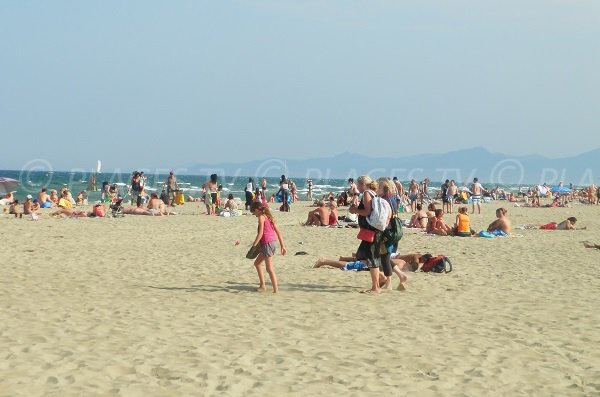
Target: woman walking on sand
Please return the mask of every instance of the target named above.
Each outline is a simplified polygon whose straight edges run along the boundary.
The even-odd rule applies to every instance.
[[[359,235],[361,242],[356,253],[356,259],[360,261],[366,261],[371,277],[372,284],[370,289],[364,291],[365,293],[376,294],[380,294],[379,275],[379,271],[380,259],[374,257],[374,244],[377,244],[378,239],[376,237],[377,231],[366,221],[372,211],[372,201],[375,196],[374,192],[377,188],[377,184],[368,176],[360,176],[357,180],[357,186],[358,190],[363,196],[358,206],[350,206],[349,213],[358,215],[358,222],[361,232]]]
[[[281,234],[269,209],[269,207],[260,202],[253,202],[251,206],[251,211],[258,219],[258,229],[256,238],[252,246],[255,247],[260,244],[260,252],[254,263],[259,279],[259,286],[257,291],[262,292],[266,290],[264,275],[262,268],[262,263],[265,262],[266,270],[269,275],[274,293],[278,293],[278,284],[273,262],[273,257],[277,249],[276,240],[279,240],[281,255],[285,255],[287,251]]]

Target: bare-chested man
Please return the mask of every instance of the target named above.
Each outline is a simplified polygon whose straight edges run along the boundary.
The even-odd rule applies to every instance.
[[[313,210],[308,213],[308,218],[304,225],[307,226],[315,225],[318,226],[329,226],[329,219],[330,213],[324,201],[320,201],[317,209]]]
[[[51,208],[53,205],[52,201],[50,197],[47,193],[47,189],[43,187],[37,197],[41,208]]]
[[[157,215],[160,216],[166,213],[165,206],[165,205],[163,201],[159,199],[157,193],[152,193],[151,196],[150,200],[148,201],[147,208],[153,215]]]
[[[497,219],[488,226],[487,231],[489,232],[493,232],[498,230],[510,235],[511,229],[511,223],[507,216],[506,217],[507,211],[505,208],[497,208],[496,213]]]
[[[453,213],[453,207],[455,198],[458,193],[458,188],[454,180],[451,180],[447,191],[447,197],[449,213]]]
[[[479,182],[478,178],[474,178],[473,183],[471,187],[472,197],[471,195],[472,203],[472,214],[476,213],[475,212],[475,208],[477,207],[477,213],[480,214],[481,212],[481,207],[480,205],[482,200],[482,196],[485,191],[481,184]]]

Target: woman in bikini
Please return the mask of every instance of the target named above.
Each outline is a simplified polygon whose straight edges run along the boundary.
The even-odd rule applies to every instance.
[[[425,229],[427,226],[428,217],[427,212],[422,209],[422,204],[418,203],[416,207],[417,212],[413,215],[411,219],[410,226],[412,228],[418,228]]]

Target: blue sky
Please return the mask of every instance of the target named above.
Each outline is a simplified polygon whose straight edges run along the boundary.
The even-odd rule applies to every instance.
[[[4,142],[10,135],[13,145],[0,156],[0,168],[20,168],[32,159],[44,159],[56,169],[91,168],[101,158],[107,168],[175,167],[195,163],[235,162],[273,157],[304,158],[327,156],[349,151],[374,156],[433,153],[476,146],[510,154],[538,153],[552,157],[568,156],[600,147],[600,2],[589,0],[497,1],[222,1],[19,1],[0,1],[0,133]]]

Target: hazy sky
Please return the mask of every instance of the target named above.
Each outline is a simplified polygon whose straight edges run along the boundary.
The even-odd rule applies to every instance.
[[[476,146],[511,154],[537,153],[558,158],[600,147],[600,2],[596,0],[442,1],[309,1],[45,1],[0,1],[0,134],[4,143],[0,161],[0,168],[20,168],[32,159],[45,159],[56,169],[91,167],[101,158],[107,168],[164,167],[279,157],[302,158],[333,155],[347,151],[376,156],[439,152]]]

